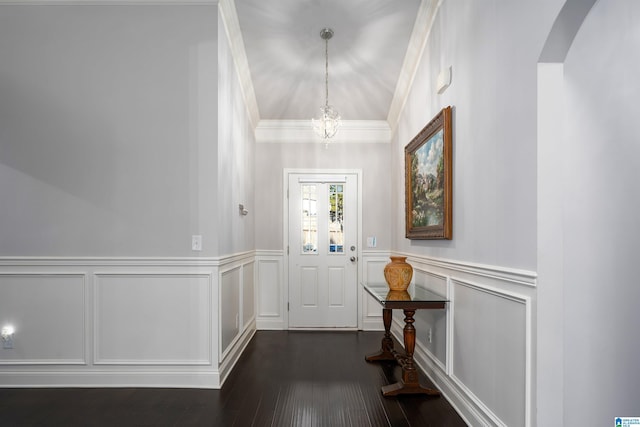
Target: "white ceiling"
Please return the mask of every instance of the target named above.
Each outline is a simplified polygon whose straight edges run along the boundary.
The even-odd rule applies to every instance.
[[[260,120],[307,120],[318,115],[319,108],[324,104],[324,43],[319,34],[322,28],[329,27],[334,30],[334,36],[329,42],[329,101],[339,112],[344,120],[387,120],[412,34],[421,0],[234,0],[258,109]]]

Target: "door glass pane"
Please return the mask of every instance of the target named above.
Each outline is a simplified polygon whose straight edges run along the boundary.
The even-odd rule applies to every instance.
[[[304,184],[301,186],[302,206],[302,222],[302,253],[317,253],[318,232],[317,229],[317,186],[314,184]]]
[[[343,201],[344,191],[344,184],[331,184],[329,187],[329,225],[328,229],[329,233],[329,252],[334,253],[344,253],[344,240],[343,219],[344,213]]]

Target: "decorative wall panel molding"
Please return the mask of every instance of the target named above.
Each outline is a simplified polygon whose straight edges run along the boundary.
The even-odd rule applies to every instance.
[[[287,297],[284,293],[284,273],[283,268],[284,256],[283,251],[258,251],[256,254],[256,290],[257,304],[256,311],[257,319],[256,321],[258,330],[283,330],[287,328],[287,319],[285,309],[286,309]]]
[[[452,352],[451,378],[472,402],[497,425],[530,425],[531,401],[531,361],[532,355],[531,332],[531,310],[529,297],[516,292],[502,290],[452,278],[453,298],[455,302],[455,312],[453,316],[454,337],[452,337]],[[509,378],[501,384],[490,384],[490,379],[499,372],[500,377]],[[472,353],[476,357],[468,357]]]
[[[287,308],[288,296],[285,290],[284,255],[283,251],[277,250],[257,251],[255,272],[256,276],[256,321],[258,330],[284,330],[288,328],[288,321]],[[359,288],[358,303],[359,316],[358,321],[358,329],[365,330],[383,330],[382,317],[380,305]],[[383,280],[383,268],[389,260],[388,252],[380,251],[363,251],[359,262],[361,270],[359,274],[362,281],[369,277],[375,280]]]
[[[0,365],[85,365],[87,361],[87,275],[83,273],[45,270],[37,271],[20,271],[15,269],[11,271],[2,269],[0,273],[0,327],[12,325],[15,329],[12,349],[0,348]]]
[[[44,257],[0,257],[0,323],[11,321],[16,330],[13,349],[0,349],[0,386],[138,386],[219,388],[255,331],[254,251],[213,258]],[[235,335],[231,336],[223,354],[219,347],[222,308],[230,311],[234,326],[238,323]],[[228,295],[219,291],[222,282],[226,286],[242,291],[234,299],[235,305],[221,299]],[[235,276],[230,271],[240,271]]]
[[[220,327],[220,334],[218,340],[218,358],[221,364],[228,364],[229,355],[238,350],[238,344],[243,349],[247,342],[242,342],[242,337],[247,335],[248,329],[251,337],[255,331],[255,312],[245,313],[246,309],[255,305],[254,272],[255,256],[251,253],[227,258],[227,263],[220,267],[218,275],[218,298],[221,302],[218,314],[218,323]],[[241,320],[246,317],[248,318],[247,325]],[[241,353],[237,353],[238,358]]]
[[[94,365],[211,365],[211,318],[213,311],[211,293],[211,274],[168,273],[158,274],[142,273],[115,273],[101,273],[94,275]]]
[[[364,289],[360,289],[360,299],[361,303],[360,310],[360,329],[365,330],[384,330],[382,318],[382,309],[379,303],[372,298]],[[383,271],[386,264],[390,261],[388,252],[376,251],[363,251],[362,256],[362,282],[384,282],[384,275]]]
[[[446,271],[454,271],[458,273],[468,273],[475,277],[479,276],[498,281],[530,287],[536,287],[537,273],[532,271],[475,263],[421,256],[416,256],[412,254],[402,253],[397,254],[408,257],[407,262],[421,264],[426,271],[437,271],[437,269],[443,269]]]
[[[428,375],[466,421],[470,425],[493,425],[497,426],[516,425],[531,426],[533,402],[532,389],[534,344],[532,337],[533,310],[532,305],[536,292],[536,272],[439,259],[404,253],[414,268],[414,286],[420,286],[448,296],[450,302],[445,313],[437,314],[438,310],[424,310],[416,314],[416,348],[414,356],[417,363]],[[392,330],[398,341],[402,343],[403,315],[395,312]]]

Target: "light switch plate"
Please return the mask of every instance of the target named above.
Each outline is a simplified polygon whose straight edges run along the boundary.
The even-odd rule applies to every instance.
[[[375,248],[377,244],[376,239],[376,237],[367,237],[367,247],[370,248]]]

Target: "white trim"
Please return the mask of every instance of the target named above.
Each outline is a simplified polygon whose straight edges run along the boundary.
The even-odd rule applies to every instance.
[[[408,99],[425,47],[427,41],[435,20],[436,14],[443,0],[422,0],[418,11],[403,63],[400,72],[388,114],[387,120],[393,135],[397,127],[402,112]]]
[[[78,359],[2,359],[0,362],[0,366],[5,365],[11,366],[26,365],[52,365],[56,366],[65,365],[87,365],[86,360]]]
[[[260,250],[256,252],[256,267],[254,271],[256,275],[256,281],[255,285],[256,295],[256,327],[260,330],[285,330],[286,326],[284,319],[284,308],[286,304],[284,293],[283,272],[284,252],[281,250]],[[278,307],[273,311],[264,311],[262,296],[263,287],[267,287],[266,292],[271,295],[277,291],[278,303]],[[263,266],[266,264],[275,265],[275,276],[270,276],[264,273]],[[270,285],[265,285],[266,281]]]
[[[107,365],[139,365],[143,366],[164,365],[169,366],[173,365],[182,366],[209,366],[212,364],[211,343],[211,323],[209,322],[209,330],[207,334],[208,342],[207,341],[208,355],[207,359],[176,360],[172,359],[110,359],[100,358],[99,337],[99,305],[97,289],[101,278],[109,277],[114,278],[164,278],[168,277],[179,278],[197,278],[208,279],[207,288],[207,295],[209,318],[213,310],[213,301],[211,297],[211,274],[191,273],[164,273],[140,271],[134,272],[94,272],[93,277],[93,316],[92,320],[93,328],[93,359],[92,363],[94,366]]]
[[[283,263],[283,295],[285,306],[289,298],[289,265],[287,251],[289,241],[288,236],[289,208],[288,203],[289,198],[288,183],[290,174],[328,174],[332,175],[347,174],[356,174],[358,188],[357,195],[357,234],[356,238],[357,244],[356,256],[359,261],[357,271],[356,285],[360,288],[360,279],[362,277],[361,247],[360,247],[362,232],[362,169],[305,169],[283,168],[283,246],[284,250]],[[357,327],[362,328],[361,315],[359,311],[362,306],[362,293],[357,291]],[[284,330],[289,328],[289,311],[283,308],[284,312],[283,319]]]
[[[74,257],[70,256],[50,257],[45,256],[39,257],[0,257],[0,267],[30,267],[53,266],[75,267],[76,266],[106,267],[115,266],[119,267],[128,266],[133,266],[137,267],[146,266],[171,267],[216,267],[235,260],[256,256],[254,251],[246,251],[233,254],[225,255],[217,257]],[[34,272],[30,274],[41,274],[38,272]]]
[[[78,359],[4,359],[0,360],[0,366],[5,365],[15,366],[20,365],[81,365],[85,366],[89,364],[88,351],[89,340],[87,339],[89,327],[88,322],[90,318],[88,313],[89,275],[83,272],[51,271],[52,270],[40,271],[0,271],[0,277],[18,277],[23,278],[28,277],[41,278],[45,277],[68,278],[77,278],[82,279],[83,307],[83,323],[82,328],[83,332],[82,343],[82,358]]]
[[[238,361],[254,335],[256,331],[256,324],[254,318],[241,333],[230,343],[224,356],[221,360],[219,366],[220,382],[221,386],[226,380]]]
[[[528,287],[536,287],[537,273],[533,271],[483,264],[419,255],[399,252],[394,252],[393,254],[407,257],[409,262],[415,262],[460,272],[469,273],[477,276],[481,276]]]
[[[451,277],[451,283],[469,288],[501,298],[525,305],[525,370],[524,374],[525,384],[524,396],[525,404],[524,422],[525,427],[531,427],[532,369],[532,339],[531,298],[525,295],[471,282],[460,278]],[[449,377],[456,386],[465,393],[466,397],[470,400],[488,417],[498,426],[507,426],[502,420],[455,375],[455,371],[450,373]]]
[[[150,387],[173,388],[193,388],[216,389],[221,388],[220,375],[217,369],[210,369],[203,371],[157,370],[92,370],[87,371],[55,370],[43,372],[39,371],[8,371],[0,372],[0,384],[4,387],[32,388],[37,387],[119,387]]]
[[[259,110],[252,81],[250,69],[244,45],[243,37],[241,31],[234,0],[219,0],[219,9],[224,28],[228,39],[231,53],[240,84],[240,88],[244,98],[244,102],[252,129],[256,129],[260,119]]]
[[[359,308],[359,329],[367,331],[384,331],[384,327],[382,315],[382,308],[377,300],[376,302],[360,285]],[[389,252],[375,249],[370,249],[361,251],[361,257],[359,261],[361,265],[361,283],[367,283],[379,281],[384,281],[384,277],[373,278],[369,278],[369,266],[372,264],[377,264],[382,267],[389,262]],[[369,303],[376,307],[376,314],[371,314]]]
[[[450,377],[453,373],[453,353],[454,329],[453,325],[455,312],[455,304],[449,303],[447,307],[446,322],[446,335],[447,339],[446,348],[446,357],[445,374]],[[446,278],[446,296],[449,301],[452,301],[453,293],[453,284],[450,276]]]
[[[415,272],[446,279],[446,291],[448,300],[446,318],[446,360],[444,364],[431,353],[418,336],[414,356],[415,362],[437,387],[465,421],[470,425],[490,425],[505,426],[504,422],[455,375],[453,364],[456,349],[453,340],[456,304],[454,285],[466,286],[525,306],[524,333],[525,337],[524,362],[524,385],[522,391],[524,402],[523,422],[526,427],[530,427],[533,421],[534,401],[534,359],[535,343],[533,337],[533,325],[534,317],[533,302],[535,298],[537,274],[531,271],[513,269],[495,266],[448,260],[412,254],[394,252],[390,255],[404,255],[413,266]],[[394,314],[391,331],[398,342],[403,343],[402,329],[404,325],[400,316]]]
[[[218,274],[218,301],[222,302],[222,297],[224,277],[237,270],[239,279],[239,283],[233,285],[238,285],[239,300],[242,293],[242,283],[241,278],[243,266],[241,265],[233,265],[228,268],[220,270]],[[218,336],[218,355],[220,364],[225,359],[227,355],[233,348],[236,342],[242,334],[242,330],[240,329],[240,325],[238,325],[238,332],[225,349],[222,348],[223,344],[222,339],[223,341],[222,332]],[[217,313],[218,317],[217,322],[221,331],[222,327],[222,308]],[[242,301],[240,299],[238,308],[238,315],[240,315],[240,308]]]
[[[24,6],[114,6],[178,6],[201,5],[217,5],[220,0],[0,0],[0,5]]]
[[[219,359],[218,338],[220,334],[218,316],[220,309],[218,295],[221,271],[255,264],[255,250],[216,257],[201,258],[185,257],[0,257],[0,277],[75,277],[83,279],[84,304],[83,313],[84,324],[83,349],[84,361],[77,357],[57,360],[51,359],[5,359],[0,362],[0,387],[182,387],[221,388],[221,371],[227,377],[256,330],[256,313],[247,313],[247,319],[239,334],[228,347],[223,361]],[[99,285],[99,279],[106,277],[164,277],[203,278],[207,281],[208,305],[209,315],[202,318],[209,330],[209,344],[200,356],[208,356],[209,360],[192,359],[186,360],[99,360],[98,353],[95,348],[96,338],[96,290]]]
[[[314,132],[310,120],[260,120],[255,130],[256,143],[326,143],[326,141],[318,137]],[[335,137],[330,140],[330,144],[339,143],[391,143],[391,129],[387,121],[381,120],[343,120],[340,128]]]
[[[255,252],[255,256],[258,257],[272,257],[276,258],[281,257],[284,255],[284,251],[280,249],[276,250],[256,250]]]

